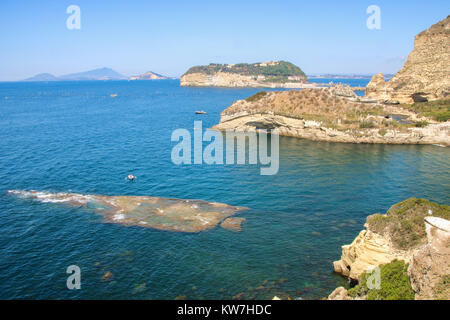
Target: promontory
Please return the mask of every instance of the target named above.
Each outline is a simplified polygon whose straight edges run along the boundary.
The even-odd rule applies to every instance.
[[[383,75],[376,75],[368,85],[365,96],[357,96],[349,86],[335,85],[331,87],[317,87],[300,90],[260,92],[244,100],[236,101],[221,113],[220,123],[212,128],[219,130],[245,131],[263,129],[277,129],[280,135],[323,141],[356,143],[407,144],[435,144],[450,146],[450,63],[450,16],[417,36],[414,49],[402,70],[393,77],[389,82],[385,82]]]
[[[191,68],[180,78],[180,86],[207,87],[249,87],[272,88],[303,88],[311,86],[304,72],[298,67],[290,62],[282,61],[270,61],[270,62],[247,64],[249,63],[229,64],[211,64],[204,66],[196,66]]]

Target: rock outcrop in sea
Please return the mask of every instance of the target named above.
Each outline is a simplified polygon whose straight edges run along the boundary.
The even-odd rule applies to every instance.
[[[383,102],[396,103],[409,103],[427,100],[433,100],[447,98],[450,94],[450,16],[449,16],[416,36],[413,50],[410,54],[407,61],[404,66],[390,81],[385,82],[383,74],[376,74],[366,88],[366,96]]]
[[[441,205],[421,199],[410,199],[393,206],[385,215],[376,214],[368,217],[364,229],[356,238],[352,244],[343,246],[341,259],[333,263],[334,271],[355,281],[361,281],[367,273],[373,272],[376,267],[390,264],[394,261],[402,261],[408,266],[404,276],[409,278],[410,284],[416,299],[450,299],[450,239],[450,206]],[[351,297],[346,289],[341,287],[337,289],[328,297],[332,300],[345,300],[366,298],[358,294]]]
[[[137,226],[162,230],[194,233],[212,229],[227,218],[239,211],[245,210],[248,208],[231,206],[227,204],[197,200],[172,199],[144,196],[111,196],[89,195],[70,193],[54,193],[34,191],[11,190],[7,193],[26,199],[30,199],[42,202],[60,204],[66,204],[78,207],[83,207],[87,209],[103,215],[105,222],[120,224],[127,226]]]
[[[298,67],[289,62],[281,61],[273,61],[269,62],[249,64],[243,63],[230,65],[226,64],[212,64],[205,66],[198,66],[190,68],[180,79],[180,86],[207,87],[248,87],[271,88],[300,88],[313,87],[316,85],[310,84],[304,72]]]
[[[398,106],[386,105],[373,100],[357,96],[350,87],[342,85],[333,85],[333,87],[275,92],[260,92],[244,100],[240,100],[235,102],[221,113],[220,123],[212,128],[217,130],[248,131],[261,129],[268,130],[277,129],[280,135],[302,138],[319,141],[355,143],[404,144],[431,144],[450,145],[450,122],[439,122]],[[400,123],[397,119],[400,114],[403,119]]]

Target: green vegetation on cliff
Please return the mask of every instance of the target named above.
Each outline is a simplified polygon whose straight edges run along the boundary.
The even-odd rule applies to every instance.
[[[405,250],[412,248],[422,243],[426,239],[426,235],[424,218],[429,215],[429,210],[431,210],[433,216],[450,220],[450,206],[437,204],[424,199],[419,199],[411,198],[395,205],[390,208],[385,215],[377,214],[368,217],[367,221],[370,230],[382,235],[388,233],[391,237],[393,243],[397,248]]]
[[[212,63],[206,66],[196,66],[189,69],[185,74],[200,73],[211,75],[220,72],[232,73],[249,76],[263,76],[271,78],[274,80],[278,79],[280,81],[287,77],[292,76],[300,77],[306,79],[306,75],[300,68],[289,62],[279,61],[280,62],[264,63],[256,63],[252,64],[242,63],[232,65],[222,64],[216,64]]]
[[[371,278],[373,278],[375,271],[363,275],[359,284],[348,291],[349,296],[354,297],[366,297],[367,300],[414,300],[415,296],[413,289],[412,291],[410,280],[407,271],[408,266],[402,261],[396,260],[390,263],[380,266],[380,278],[379,289],[373,288],[369,290],[368,281],[370,284]]]
[[[449,300],[450,294],[450,275],[447,275],[442,278],[440,283],[434,288],[434,295],[437,301],[438,300]]]
[[[411,104],[402,104],[398,106],[400,107],[415,112],[421,116],[428,117],[440,122],[444,122],[450,120],[450,99],[442,99],[444,100],[439,100],[424,102],[418,102]]]
[[[251,96],[246,99],[244,99],[248,102],[254,102],[259,100],[268,94],[266,93],[268,92],[262,91],[257,93],[252,96]]]

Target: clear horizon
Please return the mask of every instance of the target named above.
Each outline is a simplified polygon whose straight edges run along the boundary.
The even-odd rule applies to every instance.
[[[21,0],[16,1],[6,0],[0,4],[0,26],[4,31],[0,56],[0,81],[17,81],[42,73],[50,73],[57,76],[108,67],[126,76],[140,74],[149,71],[172,77],[178,77],[192,66],[213,63],[250,63],[277,60],[289,61],[297,65],[307,74],[374,74],[379,72],[394,74],[402,67],[413,47],[415,35],[446,17],[450,11],[448,3],[443,1],[430,1],[425,3],[418,1],[345,1],[341,3],[325,0],[319,3],[296,1],[282,1],[275,3],[264,1],[191,2],[169,1],[163,3],[152,1],[89,1],[85,0],[31,3]],[[365,24],[369,16],[365,11],[372,4],[381,8],[381,30],[369,30]],[[69,30],[65,24],[70,15],[66,11],[71,4],[81,8],[81,30]]]

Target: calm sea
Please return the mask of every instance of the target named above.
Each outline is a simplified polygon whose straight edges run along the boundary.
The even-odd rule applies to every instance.
[[[19,83],[0,83],[0,298],[82,299],[173,299],[180,296],[189,299],[229,299],[236,295],[251,299],[288,295],[293,298],[316,299],[328,295],[335,287],[346,284],[346,280],[333,273],[332,262],[340,257],[340,245],[350,243],[363,227],[367,215],[386,211],[391,205],[410,197],[423,197],[441,203],[450,203],[450,150],[435,146],[397,146],[336,144],[280,137],[280,170],[277,176],[261,176],[256,166],[177,166],[171,163],[171,134],[174,129],[187,128],[193,132],[194,120],[203,120],[203,128],[219,122],[220,112],[234,101],[257,93],[257,89],[181,88],[176,80],[150,81]],[[84,193],[104,195],[145,195],[215,201],[251,208],[239,214],[246,219],[239,234],[219,227],[196,235],[101,223],[101,217],[81,208],[25,200],[6,194],[10,189]],[[81,269],[81,290],[68,290],[66,268],[77,264]],[[135,183],[128,183],[123,179],[130,171],[139,177]],[[100,280],[107,271],[113,274],[109,282]],[[203,116],[193,114],[198,109],[209,112]]]

